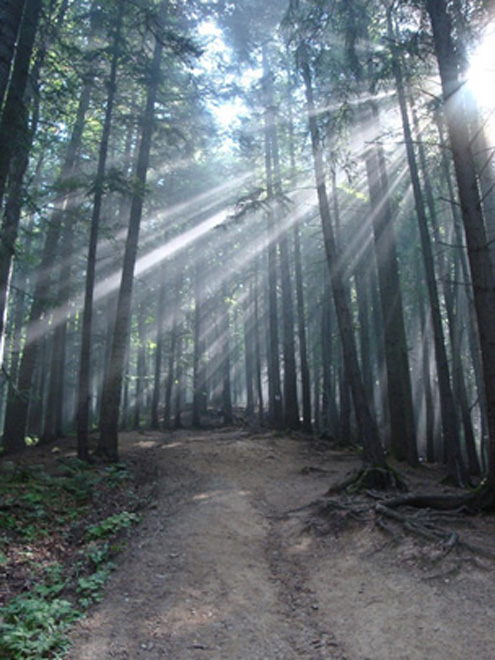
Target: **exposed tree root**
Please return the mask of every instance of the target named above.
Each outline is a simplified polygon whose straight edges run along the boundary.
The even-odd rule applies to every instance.
[[[326,494],[331,495],[344,491],[350,494],[355,494],[361,492],[370,490],[379,491],[392,491],[407,492],[408,488],[406,483],[394,469],[388,466],[383,466],[379,467],[366,467],[357,472],[350,475],[347,479],[333,487]]]
[[[441,561],[455,549],[460,553],[483,557],[495,561],[495,552],[464,539],[458,531],[452,528],[453,523],[464,524],[472,515],[481,512],[480,503],[487,500],[480,500],[480,493],[470,493],[458,496],[410,494],[389,498],[383,496],[383,490],[377,489],[377,485],[383,488],[386,482],[385,470],[378,470],[378,480],[376,467],[371,478],[368,471],[364,470],[357,475],[352,475],[342,483],[331,489],[330,495],[314,504],[312,518],[308,527],[320,534],[340,533],[353,521],[358,521],[362,524],[374,524],[397,544],[404,539],[404,535],[412,535],[435,547],[434,553],[435,561]],[[370,491],[370,483],[374,489]]]
[[[495,494],[491,488],[482,483],[477,489],[471,492],[458,495],[439,495],[411,494],[387,500],[385,505],[389,508],[397,508],[401,506],[408,506],[418,508],[426,508],[441,511],[461,511],[472,514],[483,513],[495,513]]]
[[[436,520],[431,520],[428,515],[418,516],[400,512],[391,507],[386,503],[377,503],[374,508],[377,514],[381,515],[400,523],[406,531],[433,542],[441,542],[443,550],[444,557],[456,546],[464,548],[474,553],[491,559],[495,559],[495,553],[487,549],[464,540],[457,531],[446,529],[439,527]]]
[[[385,503],[389,509],[395,509],[402,506],[407,506],[417,508],[426,508],[444,512],[449,511],[463,511],[471,513],[475,511],[471,507],[475,502],[474,497],[471,493],[458,496],[450,495],[434,495],[412,494],[386,500]]]

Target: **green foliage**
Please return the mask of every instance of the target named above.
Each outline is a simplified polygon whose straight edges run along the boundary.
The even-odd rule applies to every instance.
[[[97,524],[91,526],[87,531],[85,538],[88,540],[102,539],[116,534],[125,528],[127,528],[139,521],[139,515],[125,511],[122,512],[109,517]]]
[[[57,598],[52,599],[50,594],[35,592],[20,595],[13,599],[1,612],[3,620],[2,631],[0,635],[0,657],[15,660],[39,660],[43,658],[60,658],[68,648],[69,644],[65,633],[68,627],[81,617],[81,612],[73,607],[68,600]]]
[[[79,605],[84,609],[86,609],[96,602],[100,602],[103,596],[103,589],[104,585],[115,565],[108,561],[105,565],[99,567],[95,572],[88,576],[81,576],[78,580],[76,591],[79,595]]]
[[[12,558],[27,570],[34,585],[28,592],[17,595],[0,611],[0,659],[35,660],[62,658],[68,647],[66,630],[83,614],[84,610],[101,599],[104,585],[114,566],[111,558],[124,547],[121,542],[113,543],[110,538],[139,521],[138,515],[125,510],[105,518],[98,523],[81,526],[81,518],[94,516],[109,490],[126,490],[130,502],[133,492],[131,483],[127,489],[130,474],[124,465],[94,466],[74,458],[62,458],[57,460],[55,468],[48,471],[45,465],[18,466],[12,461],[5,461],[0,470],[0,565],[8,569]],[[47,566],[45,553],[38,559],[36,544],[42,541],[45,551],[48,537],[52,539],[58,551],[57,538],[70,539],[72,535],[84,541],[75,561],[62,563],[54,562]]]
[[[24,660],[61,657],[68,646],[65,630],[82,615],[81,611],[75,608],[69,600],[59,597],[68,584],[61,564],[55,563],[45,568],[44,577],[29,593],[19,595],[0,611],[3,621],[2,631],[0,635],[0,657]]]

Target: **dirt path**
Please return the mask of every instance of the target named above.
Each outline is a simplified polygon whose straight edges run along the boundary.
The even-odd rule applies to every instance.
[[[285,514],[315,500],[357,460],[303,441],[271,436],[251,436],[237,431],[210,433],[181,432],[170,436],[144,436],[142,443],[160,472],[155,507],[146,513],[106,590],[105,599],[75,631],[71,660],[139,659],[202,660],[327,660],[441,660],[492,659],[495,639],[492,634],[494,605],[493,573],[476,569],[466,570],[457,578],[421,576],[416,561],[408,561],[406,544],[400,552],[391,548],[381,535],[361,528],[322,538],[304,532],[302,516]]]

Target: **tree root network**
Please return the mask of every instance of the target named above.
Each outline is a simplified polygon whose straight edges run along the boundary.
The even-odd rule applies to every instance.
[[[458,495],[451,495],[407,493],[407,485],[395,471],[387,467],[365,468],[330,489],[322,499],[315,503],[310,527],[319,534],[339,533],[351,521],[372,522],[397,543],[405,534],[416,536],[423,541],[437,546],[437,558],[445,557],[455,548],[489,559],[495,560],[495,552],[465,539],[458,530],[452,528],[453,521],[463,524],[475,515],[493,511],[493,499],[483,486],[476,491]]]

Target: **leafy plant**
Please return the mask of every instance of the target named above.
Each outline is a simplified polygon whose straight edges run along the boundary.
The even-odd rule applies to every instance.
[[[87,556],[93,566],[98,567],[100,566],[109,560],[110,553],[110,549],[108,543],[98,544],[93,542],[89,547],[87,552]]]
[[[126,511],[122,511],[121,513],[115,514],[96,524],[89,527],[85,535],[86,540],[92,540],[104,538],[116,534],[123,529],[131,526],[139,521],[139,517],[137,514]]]
[[[28,573],[34,584],[28,592],[17,594],[0,612],[0,660],[36,660],[62,658],[68,647],[66,630],[83,614],[84,610],[102,598],[104,585],[114,566],[110,558],[124,547],[120,542],[113,544],[110,538],[140,520],[138,515],[125,510],[110,516],[88,527],[85,518],[97,511],[100,502],[104,503],[103,510],[109,511],[108,502],[113,503],[112,490],[124,492],[129,509],[141,501],[135,499],[133,485],[125,483],[132,477],[124,465],[101,466],[89,465],[75,458],[58,458],[50,470],[44,465],[19,466],[9,460],[0,466],[0,564],[8,571],[10,565]],[[75,553],[76,561],[46,564],[46,542],[48,537],[54,540],[48,545],[57,551],[61,548],[59,539],[63,539],[64,545],[83,542],[79,552]],[[122,503],[120,494],[115,500],[113,511]],[[43,542],[43,554],[38,554],[38,541]]]
[[[97,571],[88,576],[83,576],[79,578],[76,590],[79,595],[80,593],[79,604],[82,608],[86,609],[94,603],[101,601],[103,594],[103,587],[111,572],[115,566],[112,562],[108,562],[103,566],[99,567]]]
[[[60,658],[62,653],[66,651],[69,645],[65,631],[81,616],[81,612],[75,608],[69,601],[58,598],[48,600],[44,596],[37,593],[22,594],[13,599],[1,612],[3,620],[2,629],[0,633],[0,657],[15,660],[38,660],[44,657]]]

